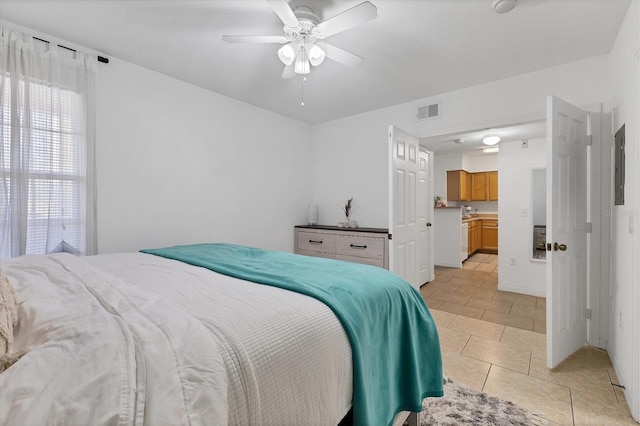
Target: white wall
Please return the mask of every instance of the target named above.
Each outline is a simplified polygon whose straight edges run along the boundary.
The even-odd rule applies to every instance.
[[[637,176],[640,165],[639,140],[639,94],[640,66],[638,65],[640,44],[640,2],[634,0],[631,4],[610,56],[612,94],[614,95],[612,103],[617,111],[613,125],[615,133],[623,123],[626,129],[626,150],[625,205],[613,207],[612,214],[612,264],[610,336],[608,351],[619,378],[627,388],[625,395],[636,420],[640,420],[640,378],[638,370],[640,352],[634,345],[640,338],[640,322],[638,318],[640,307],[640,282],[639,269],[634,273],[634,266],[640,258],[640,243],[633,244],[633,237],[629,230],[629,223],[633,220],[637,233],[640,222],[640,205]]]
[[[339,222],[342,218],[341,207],[348,197],[354,196],[354,215],[361,226],[388,227],[388,125],[393,124],[418,137],[449,133],[462,129],[472,129],[544,118],[545,100],[547,94],[554,94],[578,106],[590,106],[610,99],[608,86],[602,83],[608,81],[609,57],[605,55],[590,59],[571,63],[518,76],[385,108],[324,123],[313,126],[311,132],[313,163],[313,194],[321,213],[321,222],[330,224]],[[416,107],[438,101],[442,104],[442,117],[436,120],[416,121]]]
[[[177,244],[205,242],[228,242],[288,251],[293,250],[293,225],[305,222],[306,207],[311,201],[311,189],[309,127],[305,124],[111,57],[109,65],[101,64],[97,81],[97,174],[98,196],[98,244],[100,253],[128,251]]]
[[[434,153],[434,194],[439,196],[448,202],[450,206],[454,206],[458,204],[454,201],[447,200],[447,170],[458,170],[463,169],[462,164],[462,153],[454,153],[442,154]]]
[[[462,156],[462,161],[463,169],[469,172],[474,172],[493,171],[498,170],[498,154],[469,155],[464,152]]]
[[[546,167],[546,140],[542,138],[529,140],[528,148],[521,148],[521,141],[501,143],[498,158],[499,180],[499,207],[498,211],[499,219],[499,251],[500,255],[499,270],[499,289],[543,297],[546,295],[546,279],[545,275],[546,263],[538,261],[532,261],[533,231],[532,170]],[[521,213],[522,209],[526,209],[528,213],[526,217],[522,217]],[[510,259],[515,257],[516,265],[511,265]]]

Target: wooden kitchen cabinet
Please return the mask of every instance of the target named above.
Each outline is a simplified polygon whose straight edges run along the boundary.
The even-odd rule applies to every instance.
[[[498,252],[498,220],[491,220],[483,219],[481,226],[481,248],[483,252],[496,253]]]
[[[488,181],[489,181],[487,172],[478,172],[471,174],[472,187],[471,190],[471,201],[484,201],[488,200]]]
[[[495,219],[476,219],[468,222],[468,254],[469,256],[478,251],[486,253],[498,253],[498,221]]]
[[[470,173],[464,170],[451,170],[447,172],[447,200],[454,201],[498,201],[498,171],[478,172]]]
[[[488,197],[489,201],[498,201],[498,171],[493,171],[488,173]]]
[[[473,254],[481,248],[481,229],[480,220],[473,220],[469,222],[468,235],[468,255]]]
[[[454,201],[467,201],[471,200],[471,174],[463,170],[452,170],[447,172],[447,200]]]

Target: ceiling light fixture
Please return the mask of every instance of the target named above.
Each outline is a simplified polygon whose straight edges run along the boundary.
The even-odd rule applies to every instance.
[[[292,64],[296,57],[296,51],[297,49],[294,43],[289,43],[281,47],[278,51],[278,56],[282,63],[288,66]]]
[[[487,154],[491,153],[495,153],[499,152],[499,147],[493,147],[489,148],[483,148],[483,153]]]
[[[300,74],[308,74],[310,71],[310,62],[307,56],[305,46],[301,45],[295,58],[295,62],[294,69],[295,73]]]
[[[279,58],[285,66],[281,78],[291,78],[298,74],[310,74],[310,67],[322,64],[326,56],[336,62],[349,66],[358,66],[363,62],[363,58],[343,49],[322,41],[329,37],[377,18],[377,8],[369,1],[364,1],[326,20],[321,22],[317,15],[308,7],[300,5],[292,9],[288,0],[268,0],[269,4],[284,25],[282,35],[223,35],[221,40],[231,43],[272,43],[284,45],[277,50]]]
[[[324,61],[325,57],[325,52],[317,45],[313,44],[310,48],[306,49],[309,61],[312,66],[318,66]]]
[[[304,37],[302,41],[296,41],[286,44],[278,50],[278,57],[284,65],[289,66],[295,62],[294,67],[295,74],[308,74],[310,71],[310,66],[319,66],[324,60],[326,55],[323,49],[314,43],[310,42],[308,43]]]
[[[496,135],[488,135],[484,137],[482,141],[485,145],[487,145],[491,146],[496,144],[500,141],[500,137]]]
[[[517,0],[495,0],[492,5],[494,12],[498,14],[502,14],[507,13],[514,9],[516,5]]]

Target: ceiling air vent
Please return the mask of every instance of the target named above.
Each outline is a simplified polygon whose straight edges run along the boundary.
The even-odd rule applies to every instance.
[[[424,106],[418,107],[417,118],[418,120],[433,119],[440,117],[440,102]]]

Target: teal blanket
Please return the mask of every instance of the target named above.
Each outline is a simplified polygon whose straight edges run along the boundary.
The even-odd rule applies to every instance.
[[[330,307],[340,321],[351,343],[353,358],[353,419],[355,425],[390,425],[399,411],[421,412],[424,397],[443,396],[443,373],[439,341],[436,326],[420,294],[405,281],[395,274],[378,267],[226,244],[200,244],[146,250],[142,252],[177,260],[241,279],[286,289],[316,298]]]

